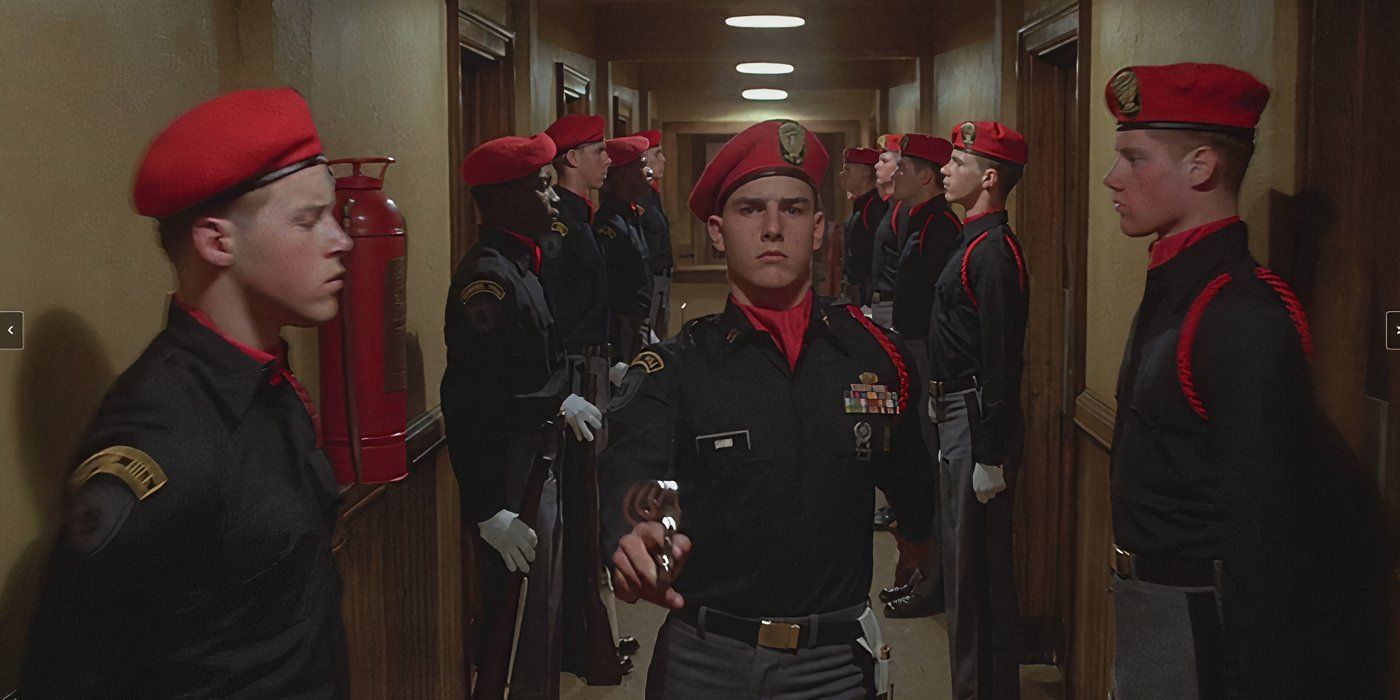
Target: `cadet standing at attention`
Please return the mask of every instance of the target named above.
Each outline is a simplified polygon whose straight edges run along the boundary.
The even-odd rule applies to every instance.
[[[725,312],[687,322],[676,338],[646,348],[634,361],[609,409],[614,439],[599,466],[601,503],[617,596],[630,603],[644,598],[671,611],[659,633],[648,677],[648,698],[885,697],[887,677],[878,623],[867,602],[872,572],[871,512],[877,483],[894,498],[909,536],[927,537],[932,513],[915,482],[929,467],[914,408],[920,382],[913,356],[898,338],[871,324],[855,305],[833,305],[812,296],[811,257],[823,242],[824,222],[816,195],[829,159],[818,137],[796,122],[775,119],[752,126],[730,140],[705,169],[689,199],[691,211],[707,225],[712,244],[725,254],[732,288]],[[649,490],[678,493],[679,512],[649,511],[668,525],[623,501]]]
[[[176,119],[150,144],[135,179],[136,211],[157,220],[161,246],[175,267],[177,290],[170,299],[165,328],[109,390],[80,448],[85,458],[68,480],[66,523],[56,542],[21,672],[19,695],[28,698],[93,697],[254,697],[309,698],[349,697],[340,582],[331,549],[340,492],[319,442],[315,406],[289,366],[283,326],[314,327],[336,317],[344,273],[341,258],[354,245],[339,226],[334,186],[308,106],[299,93],[287,88],[233,92],[204,103]]]
[[[601,425],[601,412],[578,394],[571,393],[561,347],[540,280],[542,253],[537,241],[555,223],[547,167],[555,155],[554,142],[544,133],[528,138],[507,136],[478,145],[463,161],[460,172],[478,206],[482,222],[478,243],[465,255],[453,276],[445,309],[447,364],[440,389],[450,457],[459,485],[464,522],[477,522],[479,537],[476,561],[485,619],[481,632],[490,632],[512,571],[530,574],[511,684],[511,697],[557,697],[561,659],[557,631],[562,587],[562,562],[558,474],[550,474],[542,486],[534,525],[521,521],[520,513],[534,505],[525,503],[527,480],[541,450],[550,448],[544,425],[553,414],[562,413],[577,440],[591,441]],[[473,647],[488,653],[492,644],[509,659],[511,638],[482,638]]]
[[[1012,504],[1024,432],[1020,396],[1029,283],[1020,243],[1010,228],[1004,202],[1022,175],[1029,149],[1022,135],[997,122],[965,122],[953,131],[951,160],[943,167],[947,200],[963,207],[965,215],[958,244],[937,280],[928,343],[931,372],[928,414],[939,425],[940,523],[945,579],[945,594],[954,697],[1019,698],[1018,605],[1012,567]]]

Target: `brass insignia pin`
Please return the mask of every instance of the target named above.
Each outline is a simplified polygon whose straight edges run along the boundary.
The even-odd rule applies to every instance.
[[[560,221],[555,221],[551,226],[551,230],[562,236],[567,236],[569,231],[569,230],[566,224]]]
[[[1121,69],[1111,80],[1110,84],[1118,104],[1118,112],[1127,119],[1133,119],[1141,112],[1142,106],[1138,80],[1134,71],[1130,68]]]
[[[610,239],[616,238],[617,234],[614,228],[608,225],[603,225],[598,228],[598,233]]]
[[[858,460],[866,461],[870,459],[872,452],[871,444],[872,430],[871,425],[865,421],[860,421],[855,426],[854,430],[856,441],[855,451]]]
[[[805,159],[806,136],[806,129],[796,122],[786,121],[779,125],[778,134],[783,159],[792,165],[801,166]]]
[[[878,375],[872,372],[864,372],[860,374],[861,384],[872,385],[878,384],[879,380]]]
[[[900,147],[901,151],[908,149],[910,139],[907,134],[901,138],[900,143]]]
[[[965,145],[970,146],[974,144],[976,133],[976,128],[974,123],[970,122],[964,122],[960,128],[960,135],[962,140]]]

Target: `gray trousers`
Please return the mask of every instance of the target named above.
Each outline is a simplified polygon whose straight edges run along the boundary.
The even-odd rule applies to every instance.
[[[978,501],[971,485],[975,462],[972,452],[972,432],[981,419],[978,395],[976,389],[942,399],[943,418],[938,424],[940,451],[940,521],[953,698],[1019,698],[1018,604],[1012,567],[1012,517],[1020,444],[1019,418],[1006,447],[1005,479],[1008,487],[985,505]]]
[[[1113,699],[1122,700],[1157,700],[1223,697],[1222,664],[1224,654],[1219,601],[1215,587],[1182,588],[1124,579],[1110,573],[1115,614],[1116,650]]]
[[[876,325],[884,328],[888,328],[892,327],[893,301],[879,301],[870,304],[872,319]]]
[[[864,700],[874,696],[874,658],[857,643],[806,648],[793,651],[754,646],[716,634],[703,632],[674,616],[669,616],[659,632],[648,674],[646,696],[647,700],[741,700],[765,698],[840,700]],[[867,606],[863,604],[832,614],[838,619],[858,619]],[[776,621],[806,622],[809,618],[772,618]]]
[[[941,551],[942,544],[940,532],[941,526],[938,514],[942,507],[939,495],[940,470],[936,463],[939,450],[938,426],[929,419],[926,391],[927,385],[925,381],[910,397],[911,404],[915,405],[923,439],[933,466],[920,484],[927,487],[929,497],[933,502],[935,516],[933,534]],[[915,594],[925,599],[940,600],[944,598],[944,579],[941,552],[937,551],[930,562],[920,562],[927,565],[920,570],[921,577],[914,589]],[[906,341],[915,359],[919,376],[925,380],[929,377],[930,367],[926,341],[922,339],[911,339]]]
[[[544,484],[538,513],[533,527],[538,539],[522,602],[524,611],[517,633],[517,643],[510,680],[510,696],[517,700],[521,698],[555,698],[559,697],[560,639],[558,623],[563,581],[562,532],[560,525],[560,494],[557,480],[552,475]],[[498,552],[478,536],[476,544],[478,577],[480,581],[485,628],[488,635],[504,594],[508,571]],[[509,450],[510,468],[506,476],[507,503],[519,513],[525,485],[539,442],[539,435],[531,433],[513,436]],[[484,638],[478,643],[489,644],[496,641]]]

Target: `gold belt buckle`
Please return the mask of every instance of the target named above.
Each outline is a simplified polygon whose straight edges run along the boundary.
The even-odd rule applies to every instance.
[[[770,648],[779,649],[794,650],[798,648],[801,627],[797,624],[775,622],[765,620],[761,622],[757,641],[759,645]]]

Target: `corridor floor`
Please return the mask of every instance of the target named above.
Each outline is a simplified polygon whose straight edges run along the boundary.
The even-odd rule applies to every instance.
[[[929,618],[898,620],[881,619],[885,640],[892,648],[891,678],[897,699],[904,700],[934,700],[951,697],[945,616],[940,615]],[[622,686],[590,687],[572,675],[564,674],[561,695],[562,700],[617,700],[642,698],[656,631],[665,618],[665,612],[659,607],[645,603],[629,605],[618,602],[620,634],[635,636],[641,644],[641,650],[633,659],[636,668],[624,678]],[[1021,666],[1021,687],[1023,700],[1051,700],[1065,697],[1059,670],[1053,666]],[[893,538],[885,533],[874,533],[875,574],[871,597],[873,602],[880,587],[886,584],[897,557]]]

